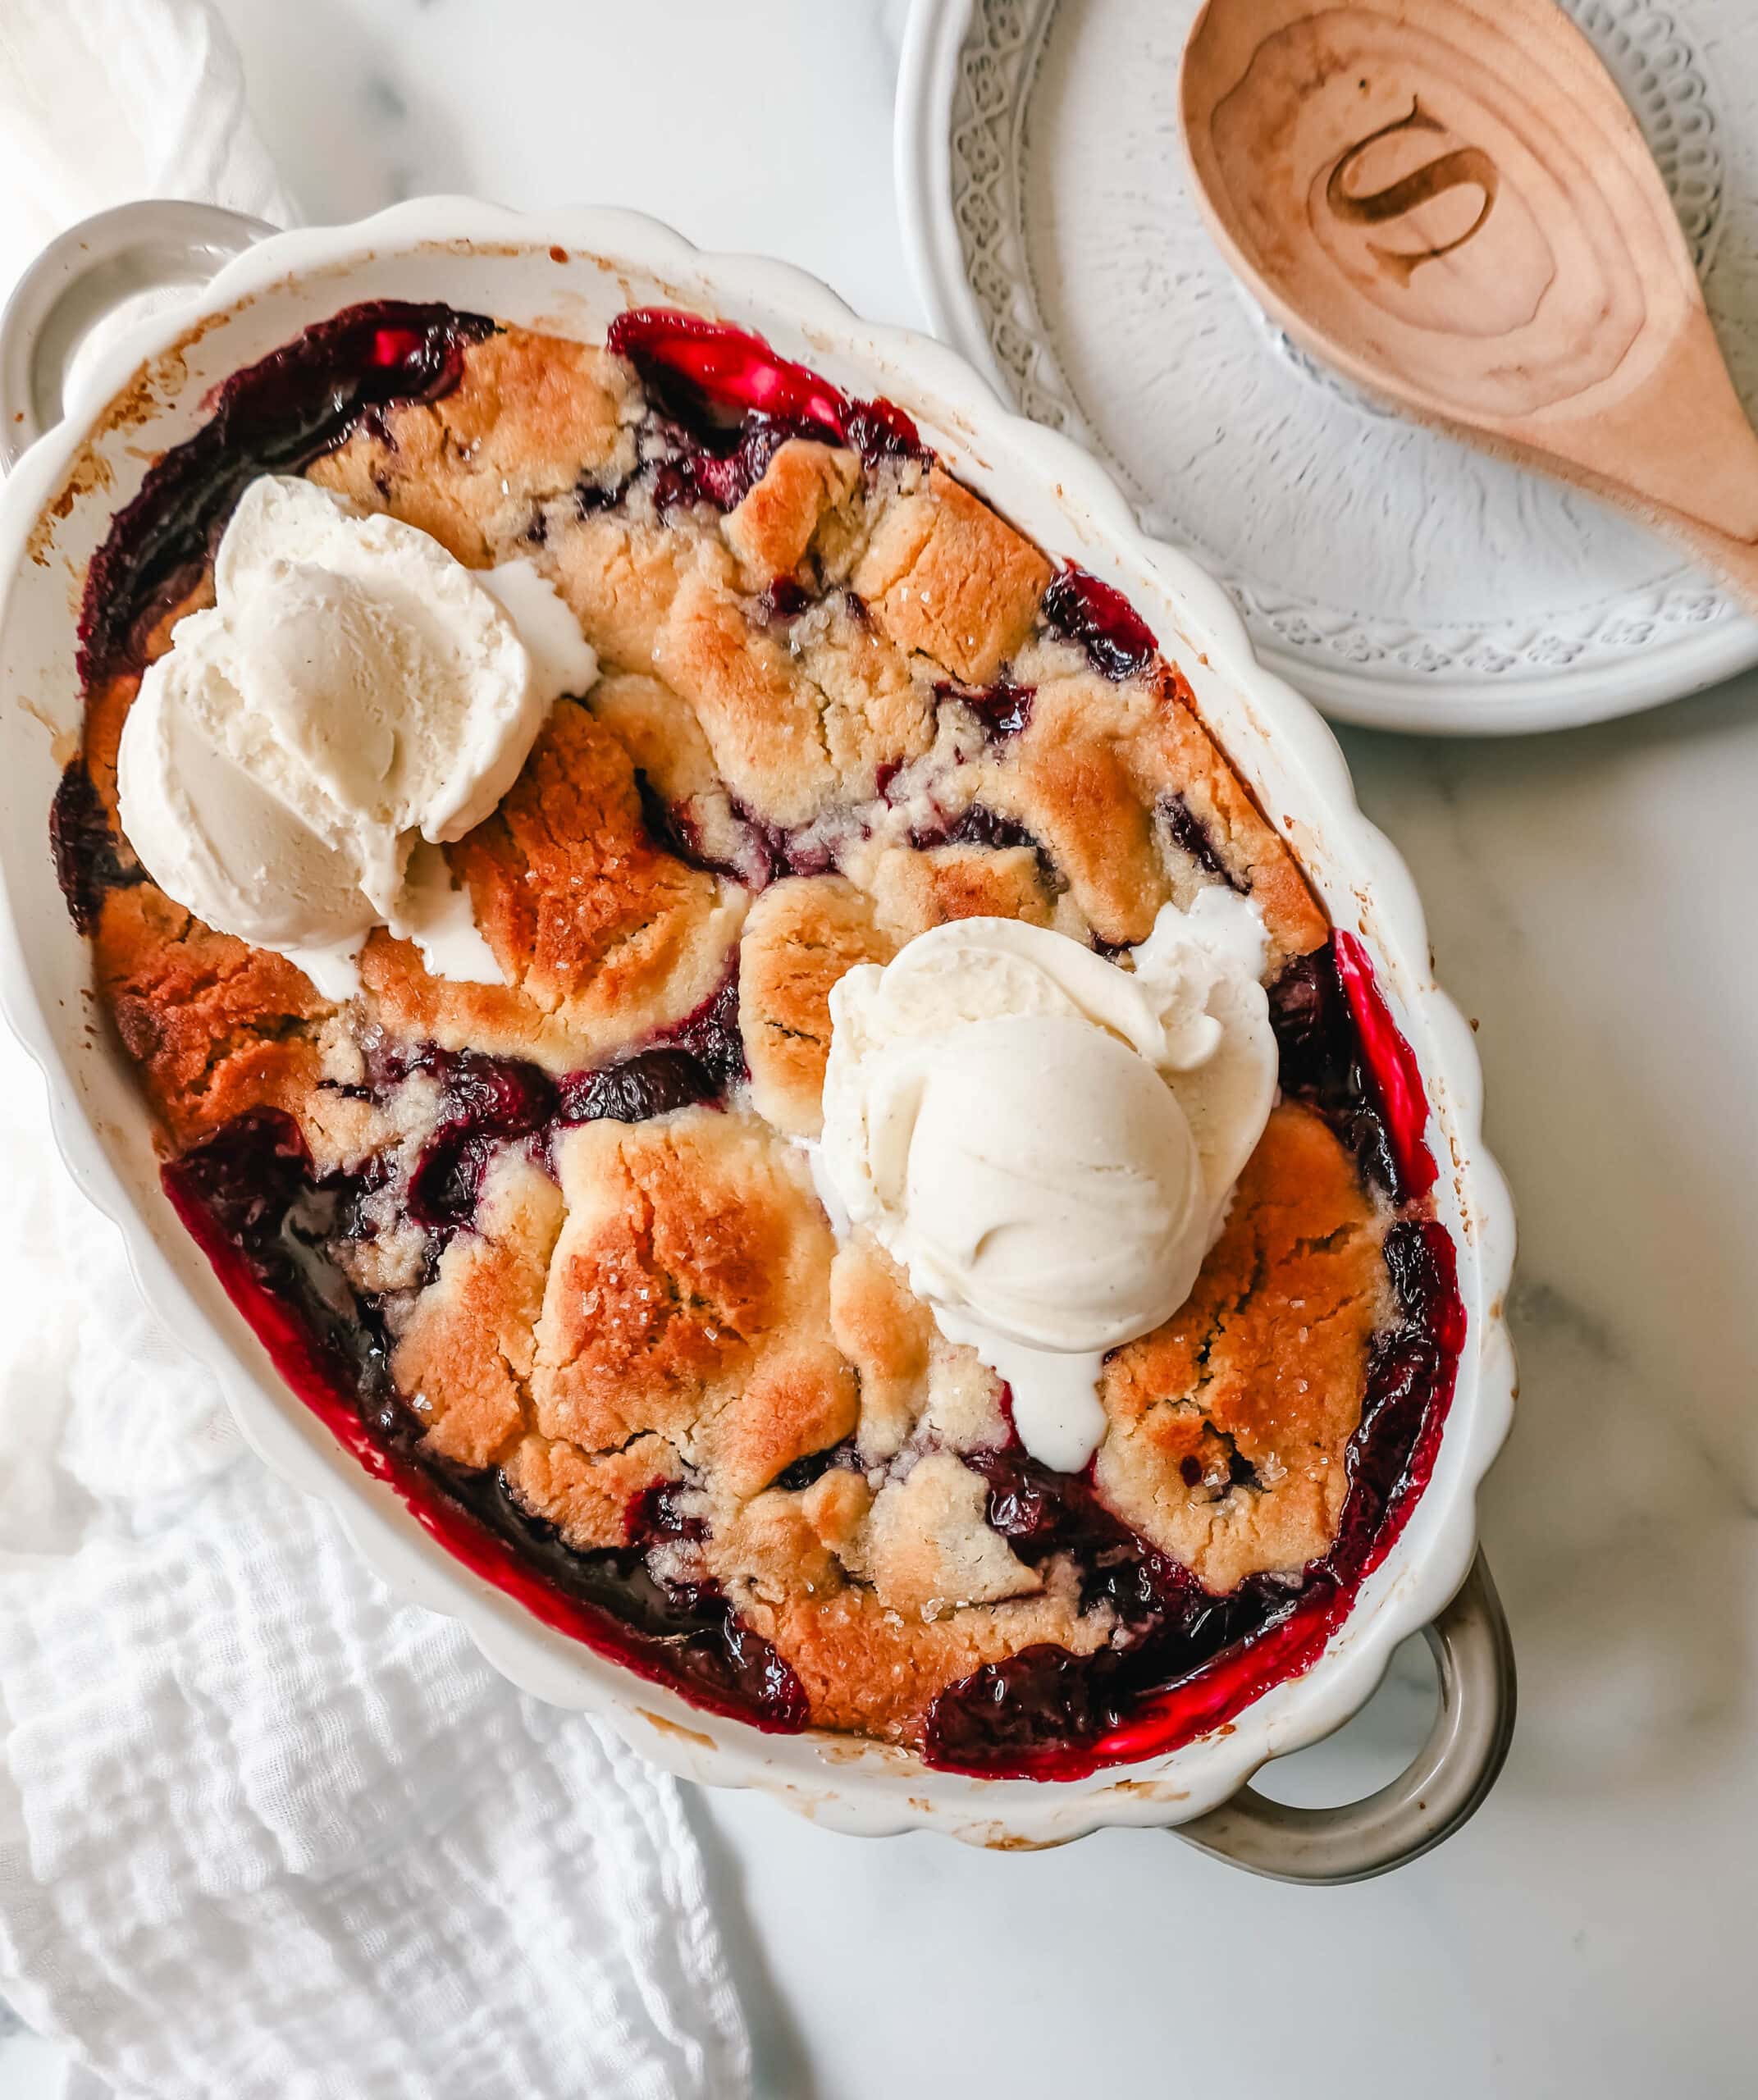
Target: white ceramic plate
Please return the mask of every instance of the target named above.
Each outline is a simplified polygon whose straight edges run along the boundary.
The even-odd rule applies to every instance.
[[[1267,1758],[1303,1746],[1340,1725],[1372,1693],[1396,1643],[1443,1611],[1473,1562],[1477,1487],[1511,1423],[1514,1363],[1503,1313],[1514,1240],[1508,1190],[1481,1141],[1481,1074],[1469,1028],[1434,984],[1421,904],[1397,852],[1359,812],[1337,743],[1308,705],[1258,664],[1226,596],[1186,558],[1145,539],[1108,477],[1066,441],[1007,412],[960,357],[925,338],[869,326],[805,274],[760,258],[703,255],[656,222],[627,212],[570,211],[527,218],[465,199],[426,199],[354,226],[279,235],[237,258],[189,306],[141,325],[88,377],[61,425],[31,446],[0,493],[0,1006],[48,1076],[54,1130],[80,1186],[121,1227],[137,1278],[154,1310],[215,1372],[251,1445],[293,1483],[335,1504],[366,1555],[402,1594],[459,1618],[493,1664],[540,1697],[601,1713],[654,1759],[702,1782],[760,1786],[798,1810],[852,1831],[936,1828],[979,1842],[1053,1842],[1106,1824],[1180,1824],[1230,1799]],[[92,1025],[89,953],[64,911],[47,846],[48,810],[80,719],[73,632],[85,563],[157,453],[197,429],[213,385],[344,306],[369,297],[436,299],[594,340],[626,304],[677,303],[750,326],[850,391],[898,401],[957,472],[1042,544],[1126,591],[1186,671],[1203,715],[1299,855],[1336,924],[1363,935],[1396,1020],[1418,1058],[1432,1110],[1427,1139],[1443,1168],[1435,1202],[1454,1241],[1468,1330],[1435,1470],[1408,1523],[1313,1669],[1274,1687],[1225,1728],[1149,1763],[1062,1784],[930,1773],[902,1751],[817,1732],[782,1737],[709,1714],[541,1624],[437,1546],[389,1488],[371,1478],[283,1383],[166,1201],[136,1075],[108,1027]],[[184,208],[136,207],[149,222]],[[130,242],[155,231],[124,222]]]
[[[1240,290],[1200,221],[1184,175],[1177,97],[1180,55],[1200,0],[916,0],[898,91],[897,174],[906,233],[921,291],[935,325],[1031,417],[1075,437],[1110,463],[1152,534],[1187,547],[1235,598],[1261,656],[1339,720],[1430,733],[1488,734],[1562,727],[1610,717],[1686,695],[1758,662],[1758,626],[1663,541],[1582,493],[1527,474],[1386,411],[1298,349]],[[1758,5],[1730,0],[1562,0],[1602,55],[1639,117],[1674,199],[1742,396],[1758,408]]]

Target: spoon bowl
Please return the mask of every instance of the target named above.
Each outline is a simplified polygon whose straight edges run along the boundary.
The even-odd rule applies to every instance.
[[[1208,0],[1186,45],[1180,91],[1185,148],[1199,207],[1237,275],[1293,336],[1372,393],[1467,440],[1582,486],[1651,519],[1758,605],[1758,441],[1729,377],[1670,199],[1636,122],[1590,43],[1549,0]]]

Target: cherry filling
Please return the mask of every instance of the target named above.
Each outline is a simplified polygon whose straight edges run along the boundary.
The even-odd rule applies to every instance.
[[[1428,1110],[1412,1053],[1390,1019],[1360,943],[1340,931],[1326,947],[1290,962],[1269,992],[1271,1017],[1280,1048],[1280,1080],[1283,1092],[1317,1110],[1351,1151],[1365,1179],[1398,1204],[1425,1194],[1436,1181],[1436,1166],[1422,1135]]]
[[[1084,649],[1094,666],[1107,678],[1120,681],[1147,669],[1158,654],[1156,637],[1123,594],[1082,568],[1071,565],[1060,571],[1044,591],[1040,610],[1048,625]]]
[[[775,453],[791,436],[818,437],[822,434],[812,423],[790,418],[778,418],[757,409],[748,414],[736,431],[724,432],[706,423],[696,428],[674,420],[659,427],[671,447],[671,455],[653,465],[651,486],[655,507],[662,518],[675,509],[705,501],[723,513],[733,509],[765,473]]]
[[[689,1016],[655,1038],[655,1043],[687,1053],[698,1063],[718,1091],[723,1093],[749,1076],[739,1024],[738,982],[736,963],[721,987]]]
[[[1449,1235],[1432,1219],[1398,1221],[1387,1234],[1386,1258],[1404,1317],[1372,1343],[1362,1420],[1348,1453],[1349,1492],[1334,1545],[1293,1578],[1257,1575],[1219,1597],[1104,1510],[1085,1478],[1048,1472],[1016,1445],[966,1459],[989,1483],[988,1518],[1030,1565],[1064,1554],[1080,1573],[1083,1603],[1108,1602],[1117,1618],[1112,1644],[1091,1657],[1041,1646],[985,1667],[940,1693],[930,1711],[924,1755],[930,1764],[988,1775],[1072,1779],[1109,1764],[1164,1753],[1229,1719],[1274,1682],[1310,1666],[1344,1617],[1361,1582],[1385,1556],[1432,1467],[1463,1326]]]
[[[537,1134],[555,1114],[555,1089],[546,1075],[535,1065],[468,1051],[452,1052],[429,1045],[409,1068],[427,1071],[441,1083],[444,1106],[440,1123],[423,1148],[409,1180],[408,1198],[410,1217],[423,1227],[446,1235],[473,1220],[489,1156],[499,1144]]]
[[[1018,685],[1005,676],[987,687],[971,687],[951,681],[939,682],[934,687],[937,701],[943,702],[953,698],[961,701],[976,714],[982,725],[986,740],[992,744],[1004,742],[1020,733],[1030,724],[1035,691],[1034,687]]]
[[[410,1175],[407,1203],[411,1219],[436,1236],[435,1256],[453,1234],[473,1222],[488,1162],[498,1148],[527,1139],[541,1139],[538,1156],[546,1159],[556,1130],[596,1120],[635,1123],[691,1105],[716,1102],[747,1073],[738,1024],[738,990],[736,966],[721,986],[692,1014],[627,1057],[602,1066],[555,1078],[534,1062],[424,1044],[414,1052],[390,1051],[375,1059],[363,1094],[377,1098],[418,1071],[432,1076],[441,1089],[439,1118]]]
[[[1390,1229],[1385,1256],[1402,1316],[1373,1340],[1342,1524],[1331,1549],[1291,1579],[1253,1578],[1220,1599],[1103,1509],[1089,1481],[1037,1467],[1017,1443],[969,1459],[989,1484],[989,1520],[1032,1565],[1060,1557],[1075,1570],[1084,1600],[1114,1614],[1114,1640],[1092,1658],[1035,1647],[946,1689],[931,1709],[926,1757],[952,1769],[1062,1778],[1166,1751],[1226,1721],[1272,1685],[1311,1666],[1395,1537],[1433,1463],[1465,1331],[1450,1238],[1434,1220],[1405,1212]],[[687,1492],[665,1486],[637,1500],[627,1549],[582,1554],[521,1509],[498,1472],[463,1473],[422,1449],[422,1427],[393,1387],[381,1303],[348,1292],[323,1245],[365,1232],[390,1160],[319,1181],[290,1117],[257,1111],[164,1168],[167,1194],[284,1377],[368,1471],[392,1486],[432,1536],[541,1619],[705,1707],[777,1731],[806,1726],[807,1699],[794,1671],[690,1565],[703,1532]],[[464,348],[494,324],[448,308],[391,304],[350,308],[225,384],[208,425],[154,467],[91,565],[80,632],[84,683],[139,666],[145,629],[193,583],[238,492],[261,471],[295,471],[395,401],[436,398],[457,381]],[[735,970],[698,1011],[615,1063],[557,1079],[532,1063],[437,1048],[381,1055],[361,1091],[375,1096],[420,1069],[438,1084],[441,1112],[412,1173],[407,1207],[437,1249],[473,1222],[495,1148],[521,1142],[546,1164],[557,1130],[603,1116],[628,1122],[723,1098],[746,1075]],[[928,456],[910,419],[887,403],[855,401],[751,336],[693,316],[651,309],[620,317],[610,345],[632,362],[674,424],[653,472],[656,500],[736,504],[788,436],[810,433],[853,446],[865,460]],[[1324,951],[1291,964],[1271,994],[1284,1090],[1320,1112],[1349,1145],[1366,1178],[1403,1208],[1433,1185],[1421,1080],[1358,941],[1340,933]],[[65,775],[50,820],[58,873],[76,924],[89,927],[107,888],[140,878],[117,842],[83,762]],[[1154,662],[1154,637],[1120,593],[1071,568],[1045,593],[1044,617],[1118,679]],[[1025,829],[979,804],[913,843],[1041,847]],[[998,742],[1027,726],[1033,694],[1005,682],[981,690],[949,687]],[[747,821],[773,873],[816,873],[829,861],[818,842]],[[693,829],[641,779],[643,810],[656,841],[701,865]],[[1211,873],[1227,873],[1189,807],[1171,796],[1159,811],[1171,836]],[[776,1484],[796,1490],[856,1456],[847,1445],[797,1461]],[[783,579],[765,595],[766,618],[783,622],[799,612],[796,587]]]
[[[424,1527],[454,1556],[551,1626],[611,1656],[647,1680],[673,1684],[697,1704],[774,1732],[796,1732],[806,1723],[806,1700],[797,1676],[770,1646],[737,1621],[718,1591],[669,1588],[648,1573],[643,1554],[651,1537],[637,1537],[628,1550],[579,1553],[518,1505],[498,1472],[463,1472],[421,1451],[422,1426],[390,1385],[383,1324],[370,1300],[341,1315],[313,1281],[314,1254],[299,1219],[314,1196],[346,1198],[346,1188],[315,1185],[297,1125],[277,1111],[246,1115],[162,1170],[167,1195],[285,1381],[372,1474],[391,1486]]]
[[[143,882],[145,871],[130,860],[124,861],[121,846],[83,758],[75,758],[65,769],[50,809],[50,842],[58,883],[75,926],[83,935],[94,929],[106,891]]]
[[[1160,797],[1156,811],[1171,840],[1204,870],[1221,879],[1238,894],[1248,893],[1245,888],[1221,860],[1204,825],[1195,815],[1182,796],[1172,792]]]
[[[705,450],[729,458],[748,442],[769,445],[763,464],[782,439],[751,438],[752,429],[817,437],[852,448],[870,468],[887,457],[928,457],[913,421],[889,401],[851,399],[809,368],[781,357],[760,337],[724,323],[674,309],[652,308],[627,311],[616,318],[607,334],[607,348],[632,363],[648,393]]]
[[[1363,1059],[1377,1094],[1397,1166],[1401,1194],[1407,1198],[1426,1194],[1434,1185],[1439,1171],[1423,1135],[1427,1117],[1427,1105],[1414,1052],[1395,1025],[1380,990],[1363,943],[1354,935],[1339,929],[1331,944],[1338,978],[1363,1045]]]

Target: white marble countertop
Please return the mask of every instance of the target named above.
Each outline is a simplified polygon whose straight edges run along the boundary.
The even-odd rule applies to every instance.
[[[1750,1988],[1758,1890],[1758,985],[1746,946],[1758,874],[1758,675],[1631,723],[1541,740],[1471,744],[1347,736],[1364,805],[1409,856],[1427,901],[1441,978],[1481,1025],[1491,1142],[1513,1178],[1524,1233],[1515,1310],[1524,1386],[1520,1426],[1485,1495],[1483,1531],[1520,1652],[1521,1726],[1504,1780],[1473,1825],[1437,1854],[1381,1883],[1327,1892],[1259,1883],[1154,1834],[1112,1833],[1048,1855],[986,1856],[929,1837],[874,1843],[838,1838],[746,1796],[693,1797],[758,2038],[765,2096],[870,2100],[902,2090],[1042,2099],[1095,2090],[1363,2100],[1422,2089],[1449,2099],[1745,2095],[1758,2090],[1758,2020]],[[920,323],[893,212],[889,123],[902,0],[672,1],[625,11],[557,0],[220,0],[242,46],[259,124],[308,217],[340,219],[424,189],[472,191],[519,206],[573,199],[639,204],[705,243],[772,251],[818,272],[874,317]],[[1426,1728],[1432,1673],[1409,1650],[1366,1715],[1268,1781],[1289,1799],[1343,1799],[1389,1777]],[[53,2052],[0,2040],[0,2094],[48,2100],[65,2089]]]

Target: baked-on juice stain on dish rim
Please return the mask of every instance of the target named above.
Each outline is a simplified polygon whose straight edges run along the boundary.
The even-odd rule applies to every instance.
[[[1294,1584],[1255,1577],[1219,1598],[1099,1508],[1083,1480],[1036,1468],[1016,1445],[966,1458],[989,1481],[989,1518],[1024,1556],[1061,1550],[1117,1604],[1126,1645],[1090,1658],[1032,1648],[946,1688],[932,1706],[924,1751],[929,1764],[980,1774],[1070,1779],[1167,1752],[1226,1723],[1274,1684],[1309,1669],[1400,1532],[1437,1454],[1465,1329],[1450,1236],[1423,1208],[1436,1170],[1422,1136],[1428,1110],[1413,1054],[1391,1021],[1361,943],[1339,931],[1326,947],[1290,966],[1271,993],[1284,1091],[1324,1115],[1398,1215],[1385,1247],[1403,1318],[1373,1338],[1361,1423],[1348,1453],[1349,1490],[1337,1538]],[[628,1549],[579,1553],[518,1508],[495,1473],[463,1474],[418,1452],[421,1426],[390,1387],[385,1338],[366,1303],[351,1322],[322,1301],[295,1251],[296,1203],[353,1201],[359,1189],[314,1186],[296,1125],[275,1111],[243,1117],[162,1170],[168,1198],[289,1386],[446,1550],[551,1627],[705,1709],[777,1732],[806,1726],[806,1697],[793,1671],[710,1585],[664,1586],[645,1567],[644,1542],[689,1533],[672,1500],[638,1497]],[[208,424],[156,464],[91,564],[80,632],[85,684],[138,665],[140,635],[189,589],[237,494],[260,471],[296,471],[394,402],[437,398],[458,381],[464,347],[495,324],[444,306],[379,304],[347,309],[224,384]],[[698,498],[729,508],[783,436],[803,431],[854,446],[865,459],[927,456],[912,422],[888,402],[856,402],[745,331],[663,308],[620,316],[609,343],[632,362],[677,427],[671,462]],[[525,1064],[418,1048],[407,1057],[440,1079],[447,1104],[417,1179],[440,1230],[467,1225],[491,1145],[525,1140],[544,1159],[555,1130],[601,1115],[634,1121],[691,1101],[717,1102],[742,1075],[736,971],[697,1012],[616,1063],[557,1080]],[[1045,617],[1112,678],[1152,663],[1155,638],[1121,594],[1080,569],[1063,568],[1046,593]],[[53,824],[59,872],[75,917],[96,911],[106,887],[136,878],[110,827],[65,782]],[[977,710],[1002,737],[1022,727],[1030,695],[998,688]]]

